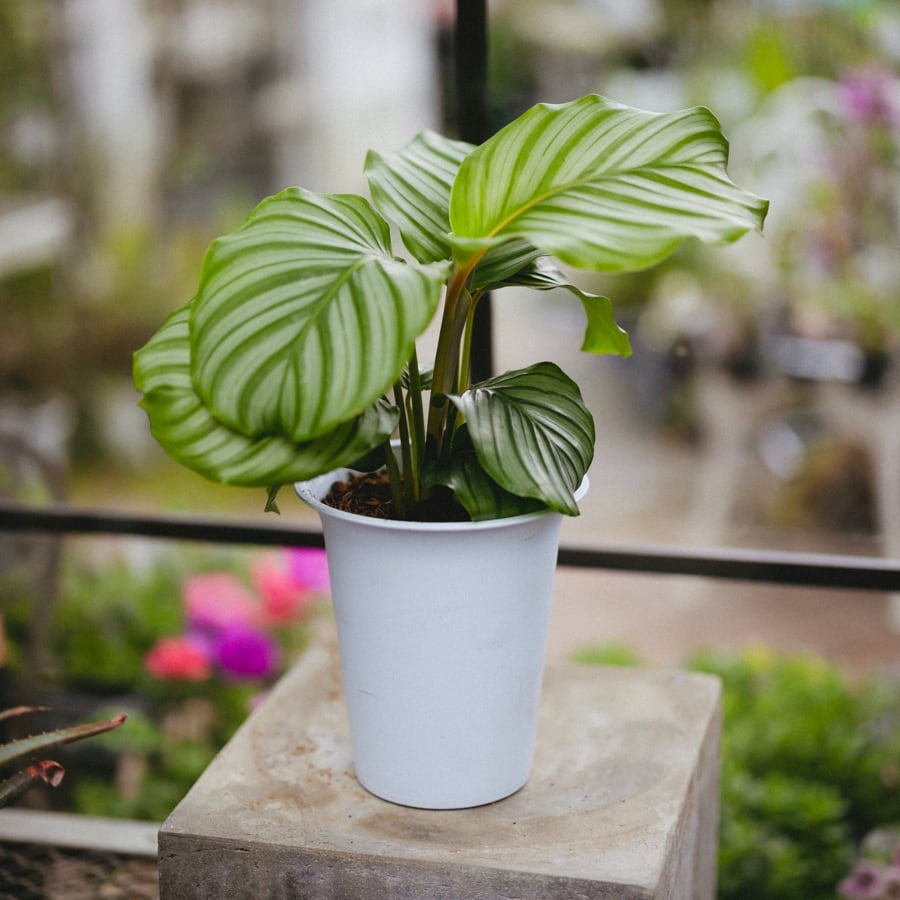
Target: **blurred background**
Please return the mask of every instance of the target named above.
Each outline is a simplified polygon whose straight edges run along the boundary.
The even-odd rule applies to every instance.
[[[490,128],[494,131],[536,101],[566,101],[591,91],[659,112],[701,103],[716,112],[732,145],[732,179],[772,201],[765,237],[751,235],[725,250],[687,244],[666,263],[634,276],[579,278],[582,286],[609,295],[636,348],[630,360],[581,355],[582,308],[568,296],[503,292],[494,297],[494,351],[497,370],[545,358],[558,361],[580,382],[598,423],[598,447],[583,515],[564,524],[566,542],[729,546],[900,557],[900,398],[897,368],[900,298],[900,9],[892,0],[499,0],[490,4]],[[262,197],[294,184],[321,191],[366,191],[361,168],[366,149],[396,150],[424,127],[456,134],[451,46],[455,4],[444,0],[0,0],[0,495],[33,504],[60,502],[92,508],[263,517],[263,493],[211,485],[169,461],[151,438],[131,382],[131,355],[195,290],[203,251],[214,237],[236,227]],[[676,663],[700,643],[733,648],[758,640],[780,649],[812,649],[857,671],[896,663],[900,649],[900,609],[892,597],[561,570],[550,659],[563,660],[580,644],[613,640],[635,645],[653,662]],[[44,547],[39,580],[23,581],[20,565],[34,548],[5,537],[0,558],[9,668],[22,670],[34,602],[77,605],[71,619],[114,631],[84,652],[95,670],[105,649],[127,641],[110,610],[118,602],[135,648],[131,656],[108,663],[142,681],[141,659],[163,626],[149,622],[159,601],[160,542],[74,539]],[[32,646],[56,647],[55,672],[63,672],[72,632],[47,634]],[[284,514],[302,520],[303,507],[284,501]],[[222,565],[194,557],[195,570]]]
[[[581,521],[566,524],[575,538],[775,546],[897,555],[900,550],[900,415],[893,362],[900,323],[898,220],[900,201],[900,10],[887,0],[639,0],[509,0],[490,4],[490,129],[495,130],[537,100],[562,101],[593,91],[655,111],[702,103],[717,112],[732,143],[732,178],[772,201],[765,237],[749,236],[727,251],[687,245],[670,261],[638,276],[581,280],[611,296],[636,348],[631,360],[578,357],[582,311],[566,297],[501,294],[495,300],[496,368],[545,356],[575,371],[599,422],[595,491]],[[172,310],[192,297],[203,251],[212,238],[236,226],[260,198],[293,183],[317,190],[365,191],[361,166],[367,148],[395,149],[425,126],[454,133],[457,116],[450,87],[453,3],[376,0],[1,0],[0,16],[0,436],[44,468],[42,485],[18,474],[1,489],[38,502],[42,491],[79,505],[260,514],[259,496],[213,487],[168,463],[151,439],[130,381],[131,355]]]

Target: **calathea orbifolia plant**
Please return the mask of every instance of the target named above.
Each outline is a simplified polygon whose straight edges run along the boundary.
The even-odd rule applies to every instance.
[[[669,114],[645,112],[590,95],[563,105],[536,105],[477,148],[426,131],[394,155],[369,154],[365,165],[372,199],[291,188],[261,202],[238,230],[213,242],[204,259],[198,292],[135,356],[135,378],[156,439],[178,461],[218,482],[272,487],[310,478],[342,466],[373,467],[387,459],[398,516],[412,518],[432,491],[449,488],[474,520],[546,508],[577,515],[573,494],[593,458],[594,425],[576,384],[550,361],[471,384],[468,364],[474,311],[483,294],[512,284],[543,290],[564,287],[581,301],[588,320],[582,350],[627,356],[630,341],[613,319],[611,302],[573,286],[551,259],[585,270],[613,273],[642,269],[663,259],[688,237],[723,244],[761,226],[768,204],[733,184],[726,172],[728,145],[714,116],[702,107]],[[441,326],[432,367],[417,360],[415,341],[438,313]],[[411,258],[399,259],[391,246],[390,223],[396,227]],[[384,450],[395,433],[399,439],[399,463]]]

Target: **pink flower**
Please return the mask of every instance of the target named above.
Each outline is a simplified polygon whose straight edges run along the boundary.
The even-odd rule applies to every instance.
[[[845,109],[851,119],[864,123],[880,125],[889,127],[897,124],[900,119],[900,109],[897,105],[898,92],[894,81],[889,73],[876,68],[869,68],[852,73],[840,83],[841,95]]]
[[[884,885],[884,868],[871,860],[861,860],[856,863],[851,874],[840,883],[838,890],[840,895],[848,900],[877,900],[881,895],[881,890]]]
[[[316,548],[291,548],[288,552],[288,565],[296,582],[314,594],[330,594],[330,582],[326,555],[324,550]]]
[[[231,625],[255,625],[260,619],[260,607],[254,598],[235,576],[227,573],[212,573],[191,576],[185,580],[183,587],[184,604],[189,629],[216,632]]]
[[[207,650],[202,643],[189,636],[176,636],[160,638],[147,654],[144,661],[147,671],[156,678],[189,681],[200,681],[209,677],[212,670],[211,660]]]
[[[284,555],[268,554],[255,561],[251,572],[255,587],[261,598],[265,620],[272,624],[289,624],[302,618],[308,608],[311,597],[310,592],[304,584],[298,582]]]
[[[258,630],[241,626],[233,626],[220,634],[215,648],[216,660],[225,675],[238,680],[260,678],[264,678],[270,675],[276,670],[279,659],[278,646],[270,636]]]

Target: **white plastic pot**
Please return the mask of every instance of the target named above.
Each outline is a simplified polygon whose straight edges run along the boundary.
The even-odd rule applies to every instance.
[[[356,774],[363,787],[379,797],[403,805],[435,809],[465,808],[499,800],[522,788],[531,772],[554,576],[562,515],[548,512],[486,522],[438,523],[386,521],[339,511],[320,502],[335,481],[348,476],[341,470],[295,486],[300,497],[319,514],[324,531]],[[576,498],[588,490],[586,478]]]

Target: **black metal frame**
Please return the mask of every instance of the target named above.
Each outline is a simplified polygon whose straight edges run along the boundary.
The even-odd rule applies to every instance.
[[[900,593],[900,561],[871,557],[726,548],[680,548],[645,545],[601,545],[586,547],[562,545],[557,561],[560,566],[614,570],[647,574],[686,575],[787,585]],[[43,534],[122,535],[228,544],[324,547],[323,536],[317,528],[213,518],[103,512],[68,507],[30,508],[0,503],[0,532],[30,532]]]

